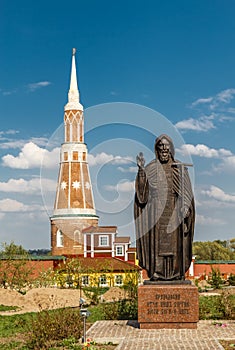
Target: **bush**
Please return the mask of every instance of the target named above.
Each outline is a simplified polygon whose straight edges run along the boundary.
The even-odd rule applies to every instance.
[[[133,299],[131,300],[123,300],[119,302],[118,319],[126,320],[136,320],[138,317],[138,304],[137,299]]]
[[[27,344],[30,349],[48,349],[52,346],[55,341],[62,340],[66,338],[76,337],[78,340],[81,336],[83,327],[83,323],[82,319],[80,315],[80,310],[76,309],[67,308],[65,309],[61,309],[50,311],[42,311],[37,314],[31,321],[29,325],[29,329],[30,339]]]
[[[224,284],[224,282],[222,278],[221,279],[221,274],[219,269],[216,269],[211,266],[212,271],[212,275],[210,280],[207,282],[215,289],[220,289],[222,284]]]
[[[129,300],[125,299],[127,300],[123,300],[116,302],[107,303],[101,304],[102,308],[102,314],[104,315],[104,319],[109,320],[136,320],[138,315],[138,309],[137,300]]]
[[[226,319],[234,320],[235,318],[235,295],[229,293],[229,290],[225,290],[222,292],[221,299],[221,303],[224,311],[224,315]]]
[[[200,296],[199,299],[199,319],[205,320],[210,319],[223,319],[224,317],[224,308],[221,302],[222,298],[221,296]]]
[[[229,285],[234,286],[235,286],[235,275],[233,274],[231,274],[228,279]]]
[[[235,319],[235,295],[230,294],[227,290],[220,295],[216,296],[200,296],[199,299],[199,319],[207,320],[208,319]]]
[[[110,303],[106,303],[100,304],[102,309],[102,313],[104,317],[105,320],[116,320],[118,319],[119,311],[119,302],[108,302]]]
[[[109,287],[100,287],[92,286],[90,287],[85,287],[84,286],[83,291],[85,295],[90,301],[90,302],[92,305],[96,305],[98,304],[100,300],[100,296],[109,290]]]

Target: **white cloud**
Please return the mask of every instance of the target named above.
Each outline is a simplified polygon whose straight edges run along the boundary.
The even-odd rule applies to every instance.
[[[214,96],[206,98],[200,98],[193,102],[191,106],[194,107],[199,105],[208,104],[208,108],[209,106],[210,110],[213,110],[218,107],[222,104],[229,104],[233,99],[235,95],[235,89],[233,88],[229,88],[231,89],[227,89],[223,90]]]
[[[201,104],[208,103],[212,102],[213,98],[214,97],[209,97],[207,98],[200,98],[193,102],[192,105],[193,106],[195,106]]]
[[[113,155],[109,155],[103,152],[101,153],[96,155],[88,154],[88,160],[89,166],[95,166],[100,164],[104,164],[109,162],[113,160]]]
[[[209,116],[205,116],[201,117],[198,119],[191,118],[184,120],[181,121],[175,124],[175,127],[182,130],[186,130],[203,131],[205,132],[211,129],[215,128],[213,121],[212,121],[214,117],[213,115]]]
[[[235,108],[231,107],[227,109],[228,112],[234,114],[235,114]]]
[[[49,86],[50,84],[51,86],[51,82],[47,81],[40,81],[42,82],[32,83],[28,84],[27,86],[29,90],[33,92],[34,91],[40,88]]]
[[[197,214],[196,217],[196,224],[203,225],[211,225],[209,226],[216,225],[223,225],[226,223],[222,220],[217,218],[214,218],[202,215]]]
[[[209,116],[205,115],[201,116],[198,118],[190,118],[183,120],[179,122],[175,125],[178,129],[185,130],[203,131],[205,132],[214,128],[215,128],[215,122],[217,121],[222,122],[227,121],[232,119],[227,116],[221,115],[221,112],[224,112],[224,106],[230,103],[234,99],[235,95],[235,88],[226,89],[221,91],[214,96],[204,98],[200,98],[194,101],[191,105],[192,108],[197,107],[200,111],[200,109],[205,110],[206,107],[210,114]],[[234,113],[233,109],[230,108],[230,111],[226,106],[226,112]],[[216,109],[216,114],[215,112]]]
[[[22,148],[26,142],[24,141],[26,140],[6,140],[8,141],[2,142],[0,144],[0,149],[13,149]]]
[[[0,200],[0,212],[6,213],[11,212],[23,212],[28,214],[26,215],[30,215],[30,213],[35,212],[39,215],[40,213],[38,212],[44,212],[45,210],[45,208],[43,206],[36,204],[25,205],[25,204],[16,200],[8,198]]]
[[[32,142],[39,146],[46,146],[48,143],[48,138],[44,137],[33,137],[28,141],[26,142]]]
[[[109,191],[126,192],[133,192],[134,190],[134,181],[124,181],[126,182],[121,182],[116,185],[108,185],[104,186],[105,189]]]
[[[215,210],[219,209],[221,212],[221,210],[230,209],[234,210],[235,206],[235,203],[233,202],[225,202],[219,201],[215,199],[208,196],[207,198],[209,199],[205,200],[201,200],[201,208],[204,208],[205,211],[209,209]],[[198,208],[198,204],[196,204],[197,206]],[[200,194],[203,195],[203,193]]]
[[[124,156],[126,157],[120,156],[114,156],[114,158],[112,162],[114,164],[126,164],[131,163],[133,162],[133,158],[129,156]]]
[[[0,192],[8,192],[30,194],[36,194],[41,195],[41,183],[45,191],[55,191],[56,187],[56,181],[50,180],[51,179],[46,179],[34,178],[28,181],[24,179],[20,178],[21,179],[9,179],[8,182],[0,182]]]
[[[189,154],[191,155],[195,155],[200,157],[211,158],[220,158],[233,156],[230,150],[222,149],[224,148],[218,149],[214,149],[202,144],[198,144],[195,146],[191,144],[184,144],[179,151],[181,153],[185,155]]]
[[[44,193],[49,192],[53,192],[55,193],[57,185],[57,181],[55,180],[53,180],[45,178],[40,178],[40,189],[43,188],[43,191]]]
[[[217,101],[225,103],[230,103],[231,101],[234,97],[235,93],[235,89],[233,88],[229,89],[227,89],[222,91],[216,95],[216,97]]]
[[[133,161],[133,158],[127,156],[125,157],[119,156],[115,156],[111,154],[108,154],[104,152],[103,152],[96,155],[88,154],[88,160],[89,166],[93,166],[105,164],[109,163],[116,164],[125,164],[129,163]]]
[[[218,187],[212,185],[211,187],[210,185],[210,189],[206,190],[202,190],[201,193],[210,197],[216,200],[224,202],[235,203],[235,195],[231,194],[228,194],[223,191],[223,190]]]
[[[29,140],[20,139],[16,140],[4,138],[0,139],[5,141],[6,142],[1,142],[0,145],[0,149],[12,149],[23,148],[23,146],[27,143],[32,142],[40,146],[46,146],[48,143],[48,139],[44,137],[33,137]]]
[[[217,172],[218,172],[235,173],[235,155],[231,155],[226,157],[225,157],[221,159],[221,161],[218,165],[213,167],[213,170]]]
[[[16,200],[11,199],[7,198],[8,199],[4,199],[0,200],[0,211],[5,212],[19,212],[26,211],[28,210],[28,206]]]
[[[43,161],[43,167],[48,168],[53,168],[58,166],[59,160],[59,154],[60,150],[59,148],[55,148],[51,151],[41,148],[32,142],[27,142],[23,147],[21,151],[18,156],[15,156],[8,154],[2,157],[3,165],[7,167],[18,169],[22,169],[39,168]]]
[[[220,115],[218,120],[221,122],[234,121],[234,117],[232,116],[233,117],[225,115]]]
[[[132,166],[134,167],[123,168],[125,167],[118,167],[117,169],[122,172],[125,173],[129,173],[127,172],[133,173],[137,173],[138,169],[137,170],[137,166]]]
[[[19,133],[19,131],[17,130],[10,129],[5,131],[0,131],[0,136],[5,135],[14,135]]]
[[[235,156],[233,155],[228,157],[224,159],[223,158],[223,162],[219,167],[220,169],[233,170],[231,171],[235,170]]]

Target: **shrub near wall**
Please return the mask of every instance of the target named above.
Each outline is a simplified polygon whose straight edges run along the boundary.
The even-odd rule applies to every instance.
[[[230,292],[225,291],[221,295],[213,296],[199,296],[199,319],[205,320],[210,319],[227,319],[234,320],[235,318],[235,295],[228,293]]]

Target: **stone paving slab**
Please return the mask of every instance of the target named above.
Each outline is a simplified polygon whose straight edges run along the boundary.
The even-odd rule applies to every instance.
[[[197,329],[167,329],[151,330],[139,329],[137,321],[127,321],[98,321],[87,331],[87,337],[91,338],[99,343],[112,342],[117,345],[116,350],[179,350],[183,349],[192,350],[221,350],[225,349],[219,344],[219,339],[235,339],[235,321],[216,321],[226,325],[226,327],[217,326],[212,323],[215,321],[199,321]]]

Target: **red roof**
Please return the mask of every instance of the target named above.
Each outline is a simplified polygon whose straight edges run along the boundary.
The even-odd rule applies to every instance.
[[[136,247],[131,247],[129,248],[128,248],[127,252],[136,252]]]
[[[86,228],[81,232],[85,233],[116,233],[117,231],[117,226],[89,226],[91,227]]]
[[[88,270],[90,272],[92,272],[92,270],[103,272],[118,272],[116,271],[124,272],[129,270],[135,270],[137,271],[141,269],[139,266],[134,265],[130,263],[117,258],[107,257],[106,258],[102,257],[97,257],[93,258],[87,257],[86,258],[82,257],[78,257],[79,262],[81,263],[81,267]]]
[[[130,237],[125,237],[119,236],[121,237],[115,237],[114,243],[130,243]]]

